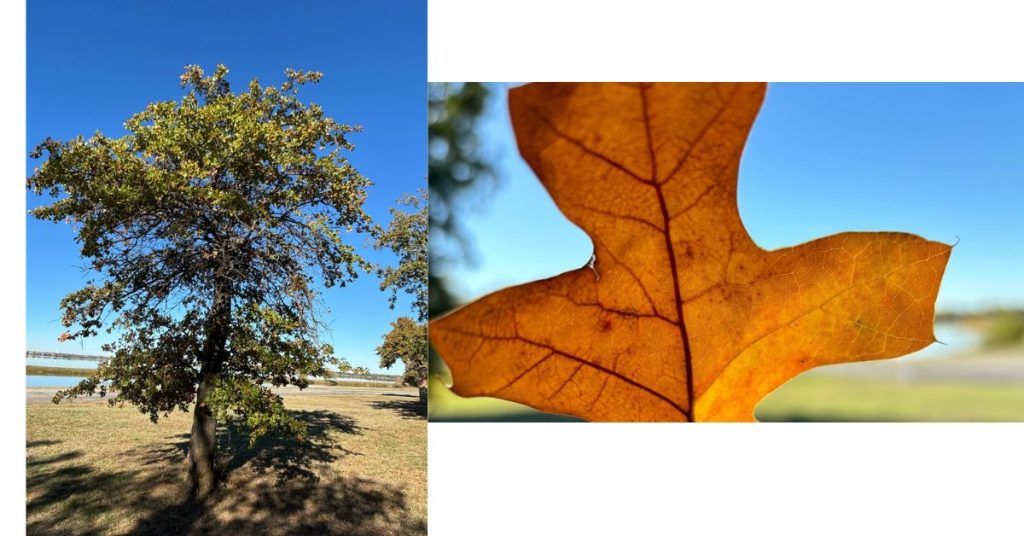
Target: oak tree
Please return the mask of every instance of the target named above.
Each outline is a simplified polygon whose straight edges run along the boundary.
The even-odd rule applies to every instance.
[[[425,322],[428,311],[428,192],[422,190],[418,196],[408,195],[399,200],[399,204],[413,208],[412,213],[395,208],[389,209],[392,217],[387,228],[378,234],[376,245],[377,249],[388,248],[398,256],[398,265],[378,268],[378,273],[382,280],[380,290],[391,290],[391,307],[396,304],[398,291],[403,290],[414,297],[412,305],[417,312],[419,323],[407,317],[401,317],[391,324],[393,329],[383,336],[383,343],[376,349],[382,368],[389,368],[400,360],[406,365],[402,383],[419,388],[421,402],[426,403],[428,346],[427,333]]]
[[[393,309],[397,299],[398,291],[402,290],[413,297],[412,307],[417,311],[419,321],[425,321],[427,316],[428,287],[428,193],[422,190],[418,196],[407,195],[399,200],[399,204],[410,207],[414,212],[406,212],[394,207],[389,210],[392,217],[387,228],[381,231],[377,236],[376,247],[380,249],[387,248],[393,251],[399,258],[398,266],[385,266],[378,269],[378,274],[381,278],[380,290],[384,291],[391,290],[390,302]]]
[[[302,85],[319,82],[322,73],[289,70],[280,86],[264,86],[254,79],[239,93],[232,92],[224,65],[207,76],[199,66],[188,66],[181,77],[182,99],[152,103],[123,123],[128,134],[116,139],[98,133],[65,141],[46,139],[31,155],[45,160],[26,181],[35,194],[48,194],[54,201],[31,211],[39,219],[70,222],[94,276],[85,287],[62,299],[64,339],[90,337],[105,329],[118,337],[103,348],[114,355],[92,377],[56,396],[55,401],[98,392],[118,404],[134,404],[154,421],[172,411],[195,409],[188,456],[188,475],[196,499],[205,499],[217,484],[214,463],[217,418],[233,411],[249,426],[253,438],[270,431],[302,434],[302,427],[284,411],[281,399],[266,386],[306,385],[308,376],[323,376],[334,359],[332,347],[321,342],[317,310],[318,287],[344,286],[369,266],[344,238],[350,232],[373,232],[373,224],[363,208],[369,181],[350,164],[344,154],[354,148],[347,135],[360,129],[328,118],[319,105],[302,103],[297,94]]]
[[[426,325],[404,316],[391,323],[392,329],[383,338],[382,344],[377,347],[376,351],[380,358],[380,367],[389,368],[399,361],[403,362],[405,366],[403,381],[405,385],[420,387],[421,397],[425,403],[425,392],[427,381],[428,342]]]

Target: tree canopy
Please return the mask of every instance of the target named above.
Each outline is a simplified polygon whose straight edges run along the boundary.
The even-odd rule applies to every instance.
[[[421,387],[425,385],[427,376],[428,341],[426,324],[417,322],[410,318],[403,316],[391,323],[392,329],[383,338],[382,344],[377,347],[376,351],[380,357],[380,367],[389,368],[399,361],[403,362],[405,366],[403,381],[406,385]]]
[[[360,127],[337,123],[315,104],[304,104],[297,95],[301,86],[318,82],[322,73],[288,69],[280,86],[264,86],[254,79],[239,93],[232,92],[224,65],[207,76],[199,66],[187,66],[180,80],[184,93],[179,101],[153,102],[123,123],[128,134],[116,139],[98,133],[65,141],[46,139],[31,155],[45,160],[26,181],[33,193],[49,195],[54,201],[31,211],[39,219],[70,222],[93,277],[84,288],[67,295],[61,303],[66,341],[115,330],[120,337],[103,347],[114,355],[92,377],[54,399],[113,391],[112,403],[132,403],[156,421],[160,415],[195,404],[197,423],[202,412],[231,410],[243,416],[256,434],[275,429],[298,431],[283,411],[281,400],[263,384],[306,386],[308,376],[322,375],[334,359],[332,348],[319,340],[317,286],[343,286],[371,267],[344,238],[348,232],[374,232],[374,224],[363,208],[369,182],[344,156],[355,147],[347,138]],[[209,418],[202,425],[211,432]]]
[[[419,196],[407,195],[399,200],[399,204],[412,208],[414,212],[407,212],[394,208],[388,209],[392,217],[387,228],[378,235],[376,248],[390,248],[399,258],[398,266],[386,266],[378,269],[378,274],[382,280],[380,287],[382,291],[391,290],[390,304],[394,307],[399,289],[413,296],[413,307],[417,312],[420,321],[425,321],[427,316],[428,290],[428,195],[426,191],[421,191]]]

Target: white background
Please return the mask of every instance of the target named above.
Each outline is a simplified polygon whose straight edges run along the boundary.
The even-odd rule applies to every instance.
[[[429,424],[429,523],[432,534],[1024,534],[1024,424],[813,424],[705,425],[605,424],[489,424],[435,423]],[[1024,32],[1010,2],[843,2],[799,1],[631,2],[530,0],[508,1],[430,0],[428,75],[431,81],[659,81],[663,80],[874,81],[1024,81]]]
[[[3,164],[0,168],[0,229],[2,260],[0,264],[0,375],[0,431],[0,462],[2,466],[0,476],[0,534],[17,534],[25,528],[25,376],[24,359],[26,330],[25,325],[25,162],[27,154],[25,136],[25,4],[17,0],[0,3],[0,36],[4,64],[0,68],[0,103],[2,103],[0,149]]]
[[[669,425],[525,424],[429,424],[430,532],[441,534],[1023,534],[1024,526],[1020,505],[1024,483],[1024,426],[1003,424]],[[433,81],[584,80],[1022,80],[1024,36],[1011,2],[747,1],[688,2],[548,0],[430,0],[429,77]],[[24,4],[4,1],[0,21],[4,49],[1,217],[3,299],[0,314],[2,417],[0,521],[8,534],[24,528],[24,231]]]

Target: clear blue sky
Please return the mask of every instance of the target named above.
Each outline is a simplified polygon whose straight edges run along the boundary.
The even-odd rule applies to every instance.
[[[960,240],[952,254],[938,298],[938,310],[971,309],[995,306],[1024,306],[1024,84],[804,84],[771,84],[742,158],[738,191],[741,217],[756,242],[766,249],[783,247],[842,231],[903,230],[948,243]],[[479,215],[469,215],[463,222],[473,235],[478,264],[455,271],[462,298],[471,298],[507,286],[557,274],[584,265],[593,250],[587,236],[561,215],[517,152],[507,113],[507,96],[503,87],[493,101],[481,132],[503,181]]]
[[[228,66],[234,88],[243,88],[253,76],[265,84],[279,84],[287,67],[321,71],[326,75],[320,85],[303,88],[304,100],[321,104],[327,114],[341,122],[364,125],[364,132],[351,136],[357,150],[349,155],[351,162],[376,184],[370,191],[367,211],[384,224],[395,198],[425,185],[426,63],[426,2],[419,0],[364,1],[224,2],[182,1],[173,2],[32,0],[27,7],[27,139],[29,150],[48,136],[62,140],[100,130],[109,136],[123,135],[122,122],[151,101],[180,98],[178,78],[186,64],[199,64],[210,72],[219,62]],[[70,227],[27,219],[27,342],[30,349],[99,353],[103,338],[61,344],[56,341],[61,331],[59,301],[68,292],[81,287],[85,279]],[[408,300],[402,300],[392,312],[375,276],[363,276],[355,285],[325,291],[325,304],[330,308],[328,342],[354,365],[378,369],[374,349],[395,317],[410,313]],[[362,247],[367,259],[388,263],[394,257]],[[26,175],[39,162],[26,158]],[[42,201],[28,193],[29,208]],[[353,242],[363,247],[365,238],[352,236]]]

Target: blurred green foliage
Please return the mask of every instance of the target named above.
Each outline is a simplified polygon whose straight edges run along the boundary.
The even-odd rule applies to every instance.
[[[476,130],[492,91],[484,83],[433,83],[428,85],[428,177],[430,202],[429,227],[430,270],[429,277],[429,316],[437,316],[458,305],[445,272],[452,263],[464,263],[470,260],[470,241],[460,224],[460,217],[474,206],[479,206],[479,201],[495,183],[496,176],[491,165],[483,154]]]
[[[471,242],[460,224],[460,217],[474,206],[480,206],[479,201],[496,182],[496,174],[481,149],[477,128],[491,93],[486,84],[468,82],[464,83],[428,83],[428,178],[430,203],[429,212],[429,317],[437,317],[459,305],[446,270],[454,263],[465,263],[470,261]],[[431,377],[445,377],[448,369],[431,346],[429,357],[429,369]],[[439,380],[438,387],[430,390],[431,407],[435,399],[434,392],[445,388]]]
[[[990,348],[1015,346],[1024,343],[1024,311],[1011,311],[1007,310],[994,313],[985,326],[983,340],[985,346]]]

